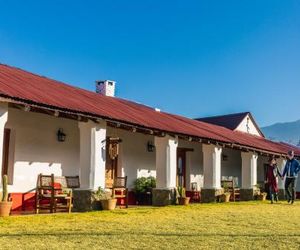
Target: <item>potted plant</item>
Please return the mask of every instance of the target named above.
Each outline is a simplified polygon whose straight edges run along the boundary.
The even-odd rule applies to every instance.
[[[254,185],[254,196],[257,196],[261,194],[261,190],[263,189],[261,184],[258,184]]]
[[[156,179],[153,177],[139,177],[141,178],[137,178],[134,183],[134,187],[135,197],[138,205],[151,205],[152,203],[152,189],[156,187]]]
[[[264,190],[261,184],[258,184],[254,186],[254,196],[256,200],[265,201],[267,196],[267,193],[262,191],[263,190]]]
[[[12,203],[8,198],[8,191],[7,187],[8,179],[7,175],[3,175],[2,183],[3,187],[2,192],[2,201],[0,203],[0,216],[3,217],[9,216],[11,211]]]
[[[227,192],[223,193],[220,197],[220,201],[223,202],[229,202],[230,201],[231,193],[230,192]]]
[[[261,193],[257,194],[256,198],[257,196],[257,200],[264,201],[266,200],[267,194],[266,192],[259,192]]]
[[[188,205],[190,200],[190,197],[186,197],[186,191],[184,187],[180,186],[177,188],[178,196],[179,194],[178,201],[179,205]]]
[[[117,202],[117,199],[112,196],[110,192],[107,191],[100,187],[99,187],[95,194],[95,199],[100,201],[102,209],[105,210],[114,210],[116,206]]]

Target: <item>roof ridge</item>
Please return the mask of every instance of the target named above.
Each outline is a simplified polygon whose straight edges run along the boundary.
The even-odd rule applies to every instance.
[[[194,118],[195,120],[202,119],[214,118],[223,117],[238,115],[242,115],[243,114],[248,115],[246,114],[251,114],[251,113],[250,111],[246,111],[244,112],[232,113],[223,115],[219,115],[209,116],[204,117]]]

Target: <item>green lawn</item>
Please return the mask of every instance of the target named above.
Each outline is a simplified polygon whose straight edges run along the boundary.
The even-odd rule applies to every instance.
[[[300,248],[300,202],[290,206],[284,202],[272,205],[268,203],[254,202],[244,203],[240,202],[227,204],[202,204],[185,207],[175,206],[160,208],[140,208],[120,209],[110,212],[98,212],[66,214],[14,216],[0,219],[0,249],[6,249],[189,249],[208,249],[217,248],[252,249],[265,248],[273,249]]]

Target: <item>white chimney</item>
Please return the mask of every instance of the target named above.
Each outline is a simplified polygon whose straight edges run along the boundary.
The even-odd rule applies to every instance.
[[[107,80],[97,80],[96,83],[96,93],[102,94],[102,95],[114,97],[115,95],[115,86],[116,82],[115,81]]]

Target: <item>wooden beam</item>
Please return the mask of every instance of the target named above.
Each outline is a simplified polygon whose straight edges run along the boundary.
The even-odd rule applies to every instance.
[[[64,113],[57,111],[55,113],[55,110],[43,109],[43,108],[28,106],[31,108],[27,108],[28,105],[18,104],[11,103],[9,106],[9,107],[25,111],[25,108],[27,112],[31,111],[30,112],[43,114],[57,117],[62,118],[70,119],[74,120],[78,120],[78,115]],[[87,118],[83,117],[79,120],[83,122],[87,122],[88,120]]]
[[[192,152],[195,150],[192,148],[178,147],[177,150],[179,151]]]

